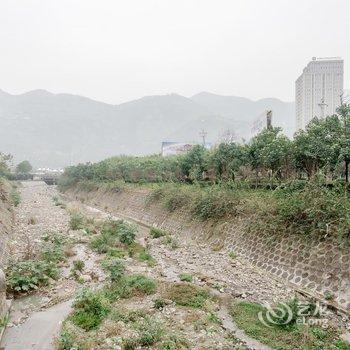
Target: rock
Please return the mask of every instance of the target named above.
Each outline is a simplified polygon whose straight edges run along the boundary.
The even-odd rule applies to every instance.
[[[82,275],[81,277],[84,282],[91,282],[92,281],[92,277],[90,275],[84,274],[86,275]]]

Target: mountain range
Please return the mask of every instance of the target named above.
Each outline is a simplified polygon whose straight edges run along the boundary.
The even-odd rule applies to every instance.
[[[80,162],[97,161],[117,154],[132,154],[139,155],[159,153],[162,141],[197,142],[201,141],[199,133],[203,128],[207,133],[207,142],[217,143],[221,134],[228,130],[240,141],[249,139],[252,122],[267,109],[273,110],[273,124],[281,127],[289,137],[294,133],[294,103],[271,98],[254,101],[240,97],[219,95],[203,92],[189,98],[176,94],[148,96],[118,105],[112,105],[76,95],[66,94],[54,94],[44,90],[36,90],[18,95],[13,95],[0,90],[0,152],[11,153],[16,162],[27,159],[36,167],[62,167]]]

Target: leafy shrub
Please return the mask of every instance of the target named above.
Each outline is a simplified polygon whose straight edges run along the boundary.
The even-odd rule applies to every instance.
[[[54,279],[58,277],[58,271],[54,264],[50,262],[42,261],[28,260],[10,264],[6,270],[7,282],[7,287],[10,292],[28,292],[37,289],[38,287],[48,285],[51,278]]]
[[[178,305],[196,308],[203,308],[205,301],[209,299],[210,297],[209,293],[204,289],[191,284],[179,283],[175,283],[169,287],[166,293],[167,298],[173,301]]]
[[[162,237],[166,235],[166,232],[158,228],[154,227],[153,226],[150,230],[150,236],[154,239]]]
[[[125,350],[133,350],[137,349],[139,342],[138,344],[138,339],[135,337],[131,337],[129,338],[123,338],[122,343],[122,349]]]
[[[291,300],[284,303],[279,304],[273,309],[277,311],[275,313],[271,313],[271,319],[273,323],[283,328],[285,327],[289,327],[294,326],[298,317],[298,313],[300,309],[298,299],[294,298]],[[283,310],[286,312],[280,312],[277,310]],[[287,309],[286,307],[285,305],[287,305]]]
[[[124,222],[120,224],[120,225],[118,228],[119,239],[121,243],[128,245],[131,245],[135,240],[137,229],[138,228],[134,225]]]
[[[146,204],[151,204],[155,202],[157,202],[164,197],[164,192],[163,188],[157,188],[149,193],[146,198]]]
[[[89,289],[83,289],[78,295],[75,300],[73,304],[73,314],[69,318],[74,324],[82,328],[87,331],[98,328],[104,318],[109,314],[110,308],[106,299],[104,299],[103,294],[99,292],[94,292]]]
[[[41,254],[41,258],[46,261],[56,263],[65,260],[65,255],[63,249],[63,247],[58,245],[44,245],[42,248]]]
[[[124,275],[125,269],[125,268],[122,261],[117,259],[109,259],[105,261],[104,261],[102,265],[105,271],[106,270],[109,274],[109,278],[112,283],[119,281]]]
[[[137,334],[129,338],[123,338],[122,347],[125,350],[132,350],[136,349],[140,347],[145,348],[149,348],[159,342],[165,333],[162,323],[158,320],[150,316],[146,315],[140,319],[136,320],[132,325]]]
[[[210,219],[219,219],[231,215],[237,214],[237,207],[240,202],[238,198],[233,195],[233,193],[227,193],[223,191],[208,191],[201,194],[195,201],[193,205],[192,212],[197,218],[203,221]]]
[[[80,213],[73,213],[70,218],[69,225],[72,230],[78,230],[83,228],[84,218],[84,216]]]

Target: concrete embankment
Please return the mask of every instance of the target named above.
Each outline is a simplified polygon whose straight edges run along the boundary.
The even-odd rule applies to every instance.
[[[2,179],[0,179],[0,319],[2,319],[8,310],[8,304],[6,300],[6,287],[5,276],[3,270],[5,264],[8,258],[8,253],[7,244],[10,237],[12,226],[12,222],[13,214],[10,202],[10,195],[11,187],[9,183]]]
[[[147,204],[147,195],[151,192],[147,189],[129,188],[118,191],[108,191],[103,188],[90,191],[79,189],[73,189],[66,192],[69,197],[98,207],[115,214],[121,214],[148,225],[155,225],[177,235],[183,241],[190,240],[209,245],[216,250],[233,251],[238,255],[250,262],[259,269],[266,271],[281,281],[289,283],[296,288],[300,288],[314,296],[327,299],[331,304],[350,312],[350,250],[326,239],[319,239],[297,235],[284,235],[278,233],[272,237],[263,232],[258,236],[246,232],[244,220],[236,218],[228,221],[210,222],[200,222],[192,219],[188,213],[181,211],[169,212],[159,203]]]

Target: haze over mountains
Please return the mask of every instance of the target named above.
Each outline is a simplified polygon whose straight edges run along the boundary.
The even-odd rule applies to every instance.
[[[12,95],[0,90],[0,151],[13,154],[16,162],[27,159],[36,167],[62,167],[80,162],[95,161],[119,154],[148,154],[160,152],[161,141],[200,142],[199,132],[202,128],[208,133],[206,141],[216,143],[221,133],[228,129],[234,132],[240,140],[249,138],[252,121],[265,110],[273,109],[273,125],[281,126],[290,137],[294,131],[294,103],[271,98],[254,101],[242,97],[224,96],[203,92],[189,98],[175,94],[156,96],[149,96],[118,105],[111,105],[80,96],[68,94],[54,94],[44,90],[36,90],[20,95]]]

